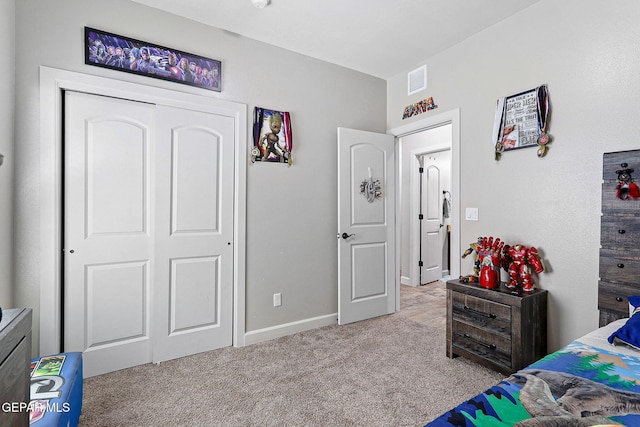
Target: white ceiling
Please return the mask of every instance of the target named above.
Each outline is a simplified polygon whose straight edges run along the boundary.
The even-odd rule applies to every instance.
[[[265,9],[258,9],[248,0],[131,0],[137,2],[257,40],[385,79],[421,65],[428,58],[505,19],[540,0],[273,0]]]

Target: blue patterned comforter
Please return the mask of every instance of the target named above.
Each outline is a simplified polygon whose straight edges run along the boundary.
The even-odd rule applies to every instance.
[[[640,352],[617,352],[614,346],[603,348],[592,346],[577,340],[558,351],[547,356],[524,369],[515,373],[497,385],[466,401],[426,425],[430,427],[467,427],[478,426],[487,427],[516,426],[520,427],[535,426],[545,427],[622,425],[629,426],[640,426]]]

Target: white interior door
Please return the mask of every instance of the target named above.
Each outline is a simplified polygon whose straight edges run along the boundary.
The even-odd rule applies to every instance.
[[[338,321],[341,325],[394,312],[395,308],[395,175],[394,136],[343,128],[338,128],[338,286],[339,290],[338,311]]]
[[[233,177],[234,119],[230,117],[99,96],[67,92],[65,97],[64,258],[65,309],[64,314],[64,350],[84,352],[84,373],[87,377],[153,361],[160,361],[230,345],[232,341],[233,243]]]
[[[65,298],[64,351],[83,351],[85,377],[151,362],[151,321],[153,282],[153,243],[151,162],[155,120],[153,105],[71,92],[67,92],[65,99],[64,224],[65,254],[64,258]]]
[[[421,270],[421,284],[424,284],[436,281],[442,278],[442,260],[443,256],[442,241],[442,210],[441,199],[442,195],[441,174],[441,170],[435,163],[431,161],[429,156],[424,156],[422,177],[421,196],[422,215],[421,240],[421,253],[420,255],[422,263]]]
[[[232,337],[233,195],[233,154],[234,118],[201,112],[158,106],[156,181],[156,281],[155,307],[166,307],[156,312],[153,360],[157,362],[231,345]]]

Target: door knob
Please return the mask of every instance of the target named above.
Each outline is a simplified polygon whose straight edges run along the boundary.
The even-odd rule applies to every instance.
[[[341,238],[346,240],[347,239],[350,237],[355,236],[355,233],[351,234],[346,234],[348,233],[344,232],[340,235],[339,233],[337,236],[338,239]]]

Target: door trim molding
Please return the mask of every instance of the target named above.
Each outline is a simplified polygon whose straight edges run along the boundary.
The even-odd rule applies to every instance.
[[[456,108],[436,115],[387,130],[387,133],[399,138],[418,132],[448,124],[452,124],[452,141],[451,145],[452,157],[451,181],[452,191],[451,205],[453,214],[452,221],[451,243],[450,254],[460,253],[461,246],[460,194],[460,109]],[[399,249],[396,253],[396,311],[400,310],[399,304],[400,278],[400,252]],[[457,278],[460,274],[460,257],[451,257],[451,268],[450,275]],[[396,218],[400,217],[400,195],[397,187],[396,191],[399,196],[396,202]],[[398,163],[400,160],[398,143],[396,144],[396,171],[400,170]],[[396,242],[400,241],[400,230],[396,221]],[[399,186],[399,179],[396,179],[396,186]]]
[[[40,354],[54,354],[60,351],[61,324],[62,318],[61,281],[62,243],[62,149],[63,91],[69,90],[200,111],[233,117],[235,122],[234,209],[233,320],[233,346],[245,346],[246,229],[247,149],[247,105],[212,97],[201,93],[189,93],[41,66],[40,71],[40,210],[39,251],[35,258],[39,264],[40,296]]]

